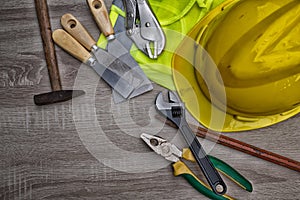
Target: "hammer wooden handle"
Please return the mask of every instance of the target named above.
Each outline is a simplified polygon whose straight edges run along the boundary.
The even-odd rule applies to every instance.
[[[61,24],[66,31],[71,35],[88,50],[91,51],[93,46],[96,45],[96,42],[79,21],[71,14],[67,13],[61,17]]]
[[[61,90],[62,88],[60,78],[57,61],[55,52],[54,43],[53,45],[51,26],[49,16],[47,4],[47,0],[35,0],[35,5],[38,19],[40,28],[41,35],[43,43],[46,62],[50,79],[51,85],[52,90],[54,91]]]
[[[87,2],[95,20],[98,25],[98,26],[102,32],[106,37],[114,34],[114,30],[110,20],[106,6],[104,0],[87,0]]]

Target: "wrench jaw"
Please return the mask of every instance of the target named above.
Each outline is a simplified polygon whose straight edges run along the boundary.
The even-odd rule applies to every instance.
[[[140,50],[145,54],[148,55],[147,45],[149,45],[148,41],[142,38],[140,31],[140,28],[139,27],[135,27],[135,28],[127,30],[127,34],[130,39],[135,43],[136,47]]]
[[[176,103],[180,103],[180,100],[178,96],[176,96],[178,95],[171,91],[168,91],[168,94],[169,102]]]
[[[164,47],[165,46],[161,47],[160,41],[150,41],[146,43],[146,47],[143,52],[147,54],[149,58],[153,59],[157,59],[158,57],[162,52],[164,48]],[[153,43],[153,50],[151,47],[151,43]]]
[[[160,55],[162,52],[165,46],[165,38],[157,40],[158,39],[147,39],[142,36],[141,31],[139,27],[133,29],[131,29],[127,31],[127,34],[130,39],[135,43],[136,47],[140,50],[150,58],[153,59],[157,59],[158,55]]]
[[[158,94],[155,101],[156,109],[168,119],[171,121],[178,127],[180,126],[182,119],[184,119],[185,115],[184,108],[183,104],[182,104],[177,96],[173,92],[169,91],[168,94],[168,101],[166,102],[163,98],[163,93],[161,92]]]
[[[158,55],[160,55],[163,51],[165,47],[166,41],[166,39],[164,33],[161,28],[157,28],[156,31],[157,31],[156,36],[158,36],[153,38],[156,38],[152,40],[154,49],[154,53],[153,55],[154,59],[157,59]]]
[[[157,59],[157,42],[152,43],[154,44],[153,53],[150,45],[150,42],[147,42],[146,45],[146,49],[147,53],[145,54],[147,54],[149,58],[153,59]]]
[[[165,36],[161,29],[150,28],[146,28],[146,27],[142,29],[141,37],[143,38],[146,43],[146,48],[145,46],[146,52],[147,56],[152,59],[157,59],[158,57],[162,52],[164,50],[166,41],[165,40]],[[145,32],[153,32],[150,37],[144,37],[145,34],[142,33]],[[143,31],[144,30],[146,31]]]
[[[126,24],[127,34],[129,38],[133,41],[139,50],[140,50],[151,59],[157,59],[158,55],[160,55],[165,47],[166,41],[165,35],[158,21],[152,11],[146,0],[123,0],[126,12]]]

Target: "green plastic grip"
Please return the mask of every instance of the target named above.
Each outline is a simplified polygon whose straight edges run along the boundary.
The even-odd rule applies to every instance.
[[[253,190],[252,184],[242,175],[237,171],[229,165],[223,161],[217,158],[210,155],[208,155],[209,160],[210,160],[215,168],[220,172],[226,176],[238,185],[244,189],[250,192],[254,191]],[[184,148],[182,158],[183,158],[192,162],[195,162],[194,158],[191,152],[188,148]]]
[[[194,178],[194,176],[189,174],[184,174],[180,175],[183,176],[195,189],[204,195],[211,199],[218,200],[228,200],[232,198],[227,198],[224,196],[218,195],[213,192],[209,189],[207,188]]]
[[[254,191],[253,190],[252,184],[243,176],[237,171],[229,165],[223,161],[217,158],[210,155],[208,155],[208,156],[210,160],[217,170],[224,174],[234,182],[244,189],[250,192]]]
[[[198,191],[211,199],[220,200],[224,200],[233,199],[233,198],[227,195],[218,195],[211,190],[207,185],[196,177],[191,170],[187,167],[185,163],[181,161],[177,161],[179,162],[173,163],[174,175],[177,176],[182,176]]]

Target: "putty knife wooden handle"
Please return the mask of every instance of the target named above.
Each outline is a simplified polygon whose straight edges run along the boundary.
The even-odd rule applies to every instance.
[[[79,60],[84,63],[88,63],[88,60],[92,57],[90,53],[70,35],[68,33],[61,29],[58,29],[54,31],[52,36],[56,44],[58,45],[70,54]]]
[[[114,30],[110,20],[109,16],[104,0],[87,0],[87,2],[95,20],[103,34],[104,35],[107,37],[107,36],[114,35]]]
[[[64,30],[60,29],[58,29],[54,31],[52,36],[56,44],[58,45],[70,54],[82,62],[88,65],[93,68],[98,75],[112,88],[118,93],[125,98],[126,98],[133,92],[134,88],[131,84],[113,71],[111,69],[107,68],[103,65],[99,64],[99,62],[93,58],[93,56],[75,39],[68,33]]]
[[[93,46],[96,46],[96,42],[81,23],[71,14],[67,13],[61,17],[61,24],[66,31],[71,35],[81,44],[87,49],[90,51],[91,51]]]

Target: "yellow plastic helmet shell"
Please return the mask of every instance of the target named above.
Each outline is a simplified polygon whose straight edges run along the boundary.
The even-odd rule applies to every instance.
[[[195,49],[187,50],[189,39],[183,41],[174,55],[172,64],[174,81],[179,94],[186,103],[187,108],[200,123],[211,129],[223,132],[249,130],[264,127],[280,122],[300,112],[300,0],[228,0],[211,12],[192,29],[188,36],[194,39],[198,45],[202,46],[210,56],[217,67],[206,66],[201,58],[201,52]],[[224,115],[224,124],[221,128],[212,123],[211,112],[220,113],[216,116]],[[197,104],[188,101],[193,97],[186,93],[188,85],[192,85],[193,91],[197,98]],[[219,88],[224,88],[227,99],[223,100],[218,95]],[[193,54],[193,63],[188,62],[184,57]],[[182,75],[188,80],[189,84],[182,82]],[[213,106],[211,99],[218,99]],[[197,70],[187,70],[187,68],[194,68]],[[194,111],[199,107],[200,111]],[[207,84],[209,80],[209,88]]]

